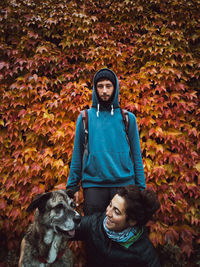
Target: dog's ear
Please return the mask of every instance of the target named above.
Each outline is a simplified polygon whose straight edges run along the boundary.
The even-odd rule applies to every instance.
[[[80,186],[76,186],[72,188],[66,190],[67,195],[71,198],[74,198],[74,194],[78,191],[80,190]]]
[[[45,205],[47,201],[51,196],[52,194],[51,192],[47,192],[47,193],[38,194],[28,207],[26,211],[29,212],[30,212],[36,209],[37,208],[41,211],[43,210]]]

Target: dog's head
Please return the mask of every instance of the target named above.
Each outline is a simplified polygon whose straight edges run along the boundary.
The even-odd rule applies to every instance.
[[[75,204],[72,198],[74,192],[70,190],[58,190],[56,191],[48,192],[36,196],[32,202],[27,209],[28,212],[32,211],[37,209],[36,216],[39,223],[53,229],[56,233],[60,234],[64,234],[68,237],[73,237],[75,232],[75,228],[80,221],[81,216],[74,210]]]

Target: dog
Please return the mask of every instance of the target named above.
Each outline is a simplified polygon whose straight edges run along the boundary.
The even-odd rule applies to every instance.
[[[21,245],[21,252],[18,266],[23,267],[73,267],[73,255],[67,244],[68,239],[73,238],[75,234],[75,228],[80,222],[81,217],[78,212],[75,211],[73,197],[74,192],[70,190],[59,190],[41,194],[36,197],[27,209],[28,213],[36,209],[33,223],[29,226]]]

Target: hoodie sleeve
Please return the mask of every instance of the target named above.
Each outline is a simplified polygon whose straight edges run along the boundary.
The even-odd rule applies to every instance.
[[[76,127],[75,137],[73,153],[72,159],[70,167],[70,171],[68,180],[67,184],[67,188],[72,188],[78,185],[78,184],[81,179],[82,165],[82,161],[84,149],[84,130],[82,118],[81,114],[80,114],[77,120]]]
[[[142,190],[146,188],[145,178],[144,171],[143,163],[142,158],[141,152],[139,135],[137,123],[135,115],[129,112],[129,127],[128,134],[131,148],[131,152],[132,154],[134,167],[135,175],[135,184]]]

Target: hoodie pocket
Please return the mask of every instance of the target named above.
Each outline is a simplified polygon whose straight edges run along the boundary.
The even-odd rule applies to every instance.
[[[89,154],[87,159],[85,159],[85,164],[83,166],[83,173],[89,175],[89,176],[93,177],[97,176],[97,171],[96,167],[95,158],[92,154]]]
[[[113,152],[108,153],[104,152],[106,153],[101,153],[89,154],[88,159],[83,170],[85,176],[93,177],[97,177],[103,180],[111,178],[113,180],[120,177],[120,178],[132,176],[134,174],[132,161],[128,152],[111,153]]]

